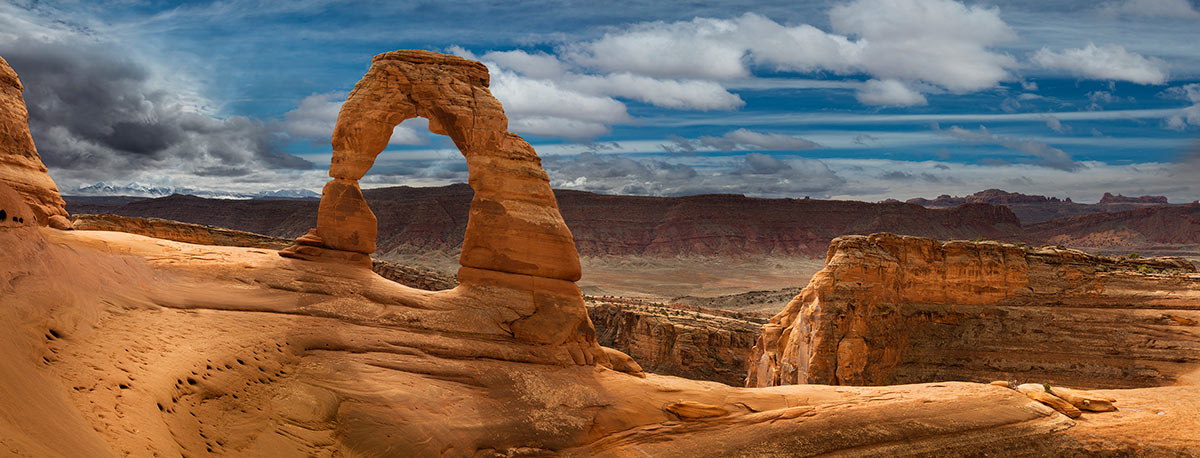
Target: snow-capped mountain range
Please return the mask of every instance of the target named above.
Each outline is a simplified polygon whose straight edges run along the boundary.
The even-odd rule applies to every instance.
[[[125,196],[155,198],[169,196],[175,194],[182,194],[208,198],[223,199],[294,199],[319,198],[321,194],[305,189],[284,189],[254,193],[243,193],[203,190],[180,187],[143,185],[138,183],[132,183],[122,186],[100,182],[92,185],[80,186],[75,190],[66,194],[74,196]]]

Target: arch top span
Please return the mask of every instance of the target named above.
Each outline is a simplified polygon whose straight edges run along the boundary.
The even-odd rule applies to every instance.
[[[450,137],[467,161],[470,186],[475,190],[459,263],[466,268],[572,281],[580,278],[580,265],[573,238],[560,214],[546,174],[534,149],[519,136],[507,131],[508,120],[499,101],[489,92],[489,73],[483,64],[451,55],[417,50],[398,50],[377,55],[365,76],[359,81],[341,108],[332,138],[333,156],[329,173],[332,179],[324,188],[318,214],[317,228],[297,240],[297,245],[280,253],[285,256],[307,259],[346,259],[360,262],[376,249],[377,222],[360,191],[358,181],[369,171],[378,155],[385,149],[395,127],[405,120],[420,116],[429,120],[430,131]]]

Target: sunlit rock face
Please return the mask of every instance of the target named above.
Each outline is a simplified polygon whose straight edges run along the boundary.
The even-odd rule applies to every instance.
[[[1049,248],[1036,249],[994,242],[941,241],[882,233],[869,236],[842,236],[831,243],[824,269],[816,274],[809,285],[764,327],[751,360],[747,386],[769,386],[803,383],[875,385],[951,380],[1037,380],[1082,387],[1129,387],[1169,385],[1200,366],[1200,340],[1192,330],[1200,320],[1200,278],[1193,265],[1179,258],[1120,260],[1091,256],[1078,251]]]
[[[533,148],[522,138],[507,131],[508,121],[499,102],[488,89],[489,76],[485,65],[449,55],[421,51],[407,50],[385,53],[375,57],[372,67],[356,86],[341,109],[332,139],[333,153],[330,175],[334,179],[324,188],[316,232],[325,248],[368,254],[375,250],[376,222],[356,183],[363,177],[386,146],[395,126],[414,117],[428,118],[431,132],[449,136],[461,151],[469,166],[469,181],[474,193],[459,263],[465,268],[572,281],[580,279],[580,266],[573,238],[561,217],[547,177]]]
[[[48,174],[37,151],[28,127],[29,115],[22,95],[23,86],[14,70],[0,56],[0,181],[8,185],[19,194],[32,212],[27,222],[44,226],[50,225],[52,216],[66,216],[65,204],[54,182]],[[55,219],[61,224],[65,223],[65,218]]]
[[[549,181],[533,148],[520,137],[507,131],[508,121],[498,100],[488,90],[489,76],[485,65],[450,55],[414,50],[388,52],[375,57],[371,68],[343,103],[332,138],[331,180],[323,190],[316,229],[297,239],[296,245],[279,252],[283,256],[311,260],[335,260],[370,267],[368,255],[376,250],[377,222],[357,184],[386,146],[395,126],[417,116],[428,118],[431,132],[449,136],[467,159],[470,184],[474,191],[460,258],[459,290],[512,290],[520,300],[504,304],[502,316],[493,317],[518,339],[536,344],[564,346],[576,364],[608,364],[608,358],[596,343],[594,330],[575,282],[581,277],[580,266],[572,235],[560,215]]]

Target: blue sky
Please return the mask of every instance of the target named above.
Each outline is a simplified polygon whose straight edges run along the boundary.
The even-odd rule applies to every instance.
[[[492,91],[504,104],[513,130],[535,145],[556,187],[600,192],[663,195],[726,192],[760,196],[874,200],[971,193],[988,187],[1095,202],[1103,192],[1167,195],[1174,203],[1200,199],[1200,7],[1190,0],[1036,1],[868,0],[821,2],[606,2],[336,2],[303,0],[291,2],[0,2],[0,52],[22,76],[38,149],[64,193],[99,181],[242,192],[303,188],[318,191],[326,179],[330,132],[341,102],[377,53],[408,47],[448,52],[486,62],[493,74]],[[429,134],[419,118],[402,124],[363,186],[436,185],[465,181],[465,162],[445,137]]]

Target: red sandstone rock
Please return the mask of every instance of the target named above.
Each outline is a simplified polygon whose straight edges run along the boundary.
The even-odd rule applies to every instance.
[[[332,140],[334,152],[329,175],[336,179],[326,186],[319,212],[317,231],[327,248],[368,254],[375,250],[376,221],[354,183],[367,172],[386,145],[394,127],[405,120],[419,116],[430,120],[430,130],[450,137],[464,155],[471,171],[469,181],[475,192],[464,237],[460,262],[463,267],[572,281],[580,278],[580,268],[573,238],[561,218],[548,179],[533,148],[520,137],[507,131],[508,122],[501,105],[488,91],[489,76],[484,65],[454,56],[409,49],[376,55],[372,66],[342,106]]]
[[[1092,256],[1079,251],[1048,248],[1035,250],[994,242],[941,241],[887,234],[839,237],[831,244],[824,268],[796,298],[764,327],[752,357],[747,386],[768,386],[804,383],[871,385],[957,380],[1031,379],[1059,385],[1090,387],[1129,387],[1170,385],[1200,366],[1200,340],[1187,324],[1200,320],[1200,278],[1192,264],[1177,258],[1119,260]]]
[[[28,128],[29,117],[22,95],[23,87],[17,75],[4,59],[0,56],[0,182],[7,184],[20,194],[32,212],[27,222],[47,226],[52,215],[66,216],[65,203],[59,194],[57,187],[48,174],[35,147]]]

